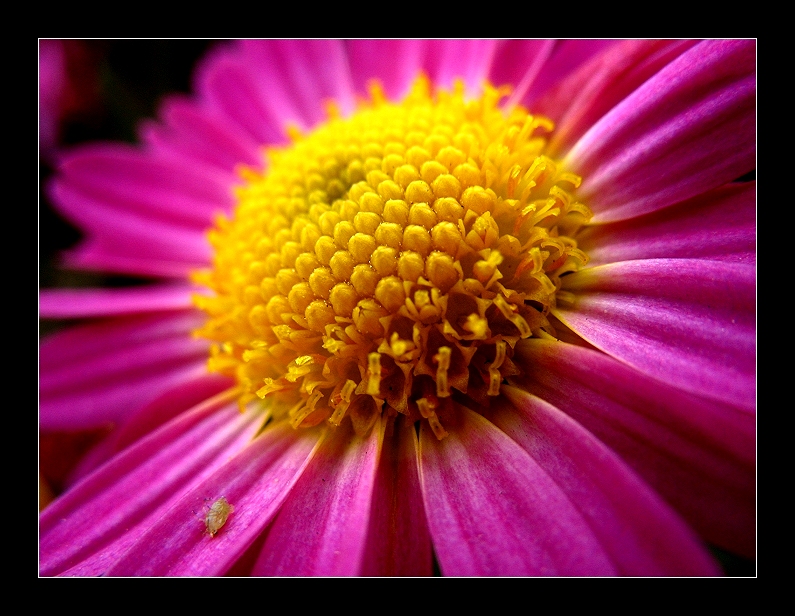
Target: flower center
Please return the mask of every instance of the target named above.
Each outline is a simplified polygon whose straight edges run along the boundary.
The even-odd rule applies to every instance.
[[[519,339],[555,335],[548,319],[563,273],[581,268],[588,259],[571,237],[592,213],[572,197],[581,180],[544,155],[546,140],[536,133],[550,131],[553,123],[518,106],[507,112],[497,106],[505,91],[487,87],[481,99],[466,100],[461,83],[451,92],[432,92],[426,78],[419,78],[402,103],[388,103],[376,85],[351,118],[339,118],[332,108],[329,120],[307,136],[293,135],[292,146],[268,151],[268,169],[260,174],[246,169],[233,219],[221,218],[209,237],[215,250],[213,269],[195,277],[215,294],[194,299],[210,318],[198,334],[214,341],[209,369],[234,377],[242,390],[241,404],[261,397],[275,415],[288,415],[294,427],[309,427],[324,421],[336,426],[349,417],[358,433],[367,433],[380,413],[399,413],[427,421],[439,439],[445,437],[444,419],[456,399],[476,408],[499,396],[501,385],[520,372],[511,359]]]

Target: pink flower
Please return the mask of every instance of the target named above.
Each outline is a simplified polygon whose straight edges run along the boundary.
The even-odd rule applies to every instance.
[[[713,575],[719,572],[704,543],[752,558],[755,550],[755,182],[736,181],[755,169],[755,41],[242,41],[214,49],[197,70],[194,97],[172,97],[141,133],[142,145],[92,144],[66,155],[50,192],[58,208],[87,235],[66,258],[67,266],[160,279],[140,288],[42,291],[42,317],[98,319],[45,339],[40,350],[40,424],[43,431],[91,429],[112,421],[117,428],[79,463],[74,484],[40,514],[41,575],[430,575],[435,559],[444,575]],[[384,87],[363,103],[372,77]],[[291,125],[304,136],[286,138]]]

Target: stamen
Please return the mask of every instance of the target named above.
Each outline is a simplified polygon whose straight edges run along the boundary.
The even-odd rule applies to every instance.
[[[447,377],[447,373],[450,367],[451,349],[445,346],[439,348],[437,354],[433,356],[434,361],[438,364],[436,376],[437,392],[437,396],[441,398],[448,397],[451,395],[450,394]]]
[[[335,426],[339,426],[350,404],[352,395],[356,387],[356,383],[349,379],[344,384],[339,393],[340,400],[334,408],[335,410],[329,419],[329,423]],[[331,400],[333,406],[335,396],[332,395]]]
[[[438,440],[441,440],[448,435],[448,434],[441,424],[435,411],[436,406],[436,402],[426,398],[420,398],[417,402],[418,407],[422,416],[427,420],[431,428]]]
[[[376,352],[368,354],[368,367],[367,371],[368,379],[366,393],[369,395],[375,396],[379,395],[380,389],[381,375],[380,354]]]
[[[503,340],[496,343],[496,356],[489,368],[489,387],[487,393],[490,396],[496,396],[500,394],[500,387],[502,379],[502,375],[499,369],[502,365],[506,356],[506,344]]]
[[[532,333],[525,319],[515,312],[511,305],[500,295],[496,295],[493,301],[503,315],[516,326],[519,331],[522,338],[529,337]]]

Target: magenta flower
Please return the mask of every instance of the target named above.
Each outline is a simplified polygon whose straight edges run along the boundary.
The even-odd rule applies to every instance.
[[[167,99],[157,120],[142,126],[141,145],[93,144],[65,156],[50,194],[60,212],[82,228],[86,238],[66,258],[66,266],[160,279],[140,288],[42,291],[39,305],[43,318],[98,318],[47,338],[40,350],[40,424],[43,431],[91,429],[112,421],[117,428],[75,468],[73,485],[40,514],[41,575],[430,575],[436,561],[443,575],[714,575],[720,572],[705,544],[750,558],[755,554],[755,181],[738,181],[755,169],[755,41],[737,41],[242,41],[215,48],[197,69],[194,96]]]

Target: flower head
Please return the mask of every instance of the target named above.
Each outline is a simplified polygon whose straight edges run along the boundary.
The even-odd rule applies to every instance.
[[[130,289],[42,292],[42,315],[105,317],[46,339],[41,349],[41,422],[43,430],[90,428],[112,420],[118,427],[77,467],[75,484],[41,514],[41,568],[44,575],[350,575],[430,575],[434,558],[445,575],[710,575],[718,572],[702,540],[749,557],[754,552],[755,392],[755,185],[735,182],[755,164],[755,46],[753,41],[389,41],[244,41],[217,48],[198,67],[195,96],[167,100],[157,121],[143,127],[143,146],[88,145],[65,158],[51,192],[58,207],[86,230],[86,239],[66,260],[72,266],[164,279],[158,284]]]

